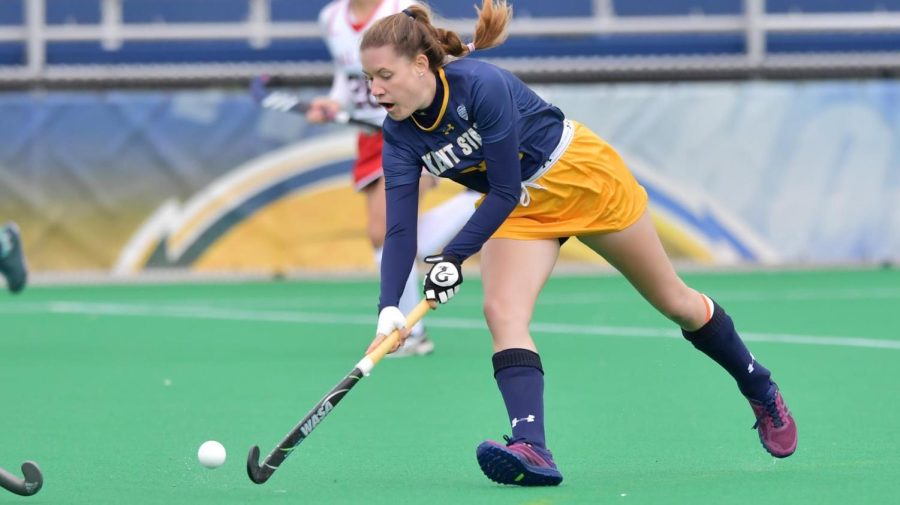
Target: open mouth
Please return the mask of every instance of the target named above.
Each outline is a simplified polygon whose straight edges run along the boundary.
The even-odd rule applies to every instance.
[[[395,107],[395,103],[385,102],[379,102],[379,106],[380,105],[385,108],[386,112],[391,112]]]

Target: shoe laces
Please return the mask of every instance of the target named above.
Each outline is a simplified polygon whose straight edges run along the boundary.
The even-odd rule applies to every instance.
[[[556,468],[550,451],[539,446],[533,444],[527,439],[523,437],[519,437],[513,438],[506,435],[503,435],[507,448],[517,444],[520,447],[512,449],[527,460],[530,464],[538,466]]]
[[[757,429],[761,421],[766,417],[770,418],[774,427],[779,428],[783,426],[784,424],[781,411],[778,407],[777,400],[778,396],[777,393],[762,403],[763,409],[757,418],[756,422],[751,429]]]

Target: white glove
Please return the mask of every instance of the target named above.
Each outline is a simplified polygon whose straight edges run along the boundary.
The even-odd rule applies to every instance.
[[[395,306],[387,306],[382,309],[379,315],[376,332],[377,335],[382,335],[387,336],[396,329],[402,329],[406,327],[406,319],[403,313]]]

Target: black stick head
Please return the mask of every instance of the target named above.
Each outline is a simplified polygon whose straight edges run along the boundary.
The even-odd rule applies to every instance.
[[[24,487],[27,494],[25,495],[34,495],[40,490],[43,484],[43,477],[39,468],[35,462],[31,461],[27,461],[22,464],[21,468],[24,478]]]
[[[247,463],[247,472],[250,480],[257,484],[264,484],[272,474],[266,467],[261,468],[258,463],[260,454],[260,450],[258,446],[254,445],[249,451]]]

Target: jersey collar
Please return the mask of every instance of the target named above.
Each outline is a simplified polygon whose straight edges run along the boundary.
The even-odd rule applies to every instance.
[[[418,128],[426,132],[434,131],[439,125],[445,114],[449,100],[449,94],[450,92],[447,80],[443,68],[438,68],[437,76],[440,80],[444,90],[443,97],[440,109],[434,122],[431,126],[427,127],[423,126],[416,120],[414,115],[411,115],[410,118]]]

